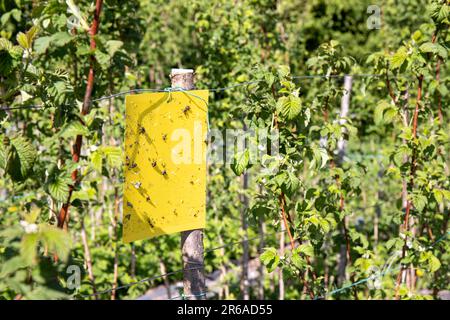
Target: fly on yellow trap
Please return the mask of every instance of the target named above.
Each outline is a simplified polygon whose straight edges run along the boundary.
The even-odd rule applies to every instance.
[[[194,90],[192,91],[178,91],[130,95],[126,97],[125,164],[125,179],[123,203],[123,241],[129,242],[187,230],[205,228],[206,192],[206,151],[208,90]]]

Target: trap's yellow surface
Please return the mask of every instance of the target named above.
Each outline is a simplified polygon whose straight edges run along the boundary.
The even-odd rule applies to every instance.
[[[205,227],[206,195],[206,160],[207,110],[208,90],[192,90],[194,91],[163,93],[149,93],[126,96],[125,165],[125,177],[123,207],[123,242],[129,242],[177,232]]]

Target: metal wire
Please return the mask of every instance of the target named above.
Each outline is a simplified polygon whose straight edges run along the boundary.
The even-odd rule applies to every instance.
[[[385,271],[377,275],[376,274],[366,278],[360,280],[340,288],[334,290],[324,295],[326,296],[324,297],[329,296],[334,295],[340,292],[345,291],[360,284],[382,277],[387,274],[389,274],[395,271],[401,270],[401,266],[400,268],[390,269],[390,267],[393,261],[389,264],[389,268]],[[441,237],[428,247],[428,249],[430,249],[447,238],[448,235],[450,235],[450,231],[441,236]],[[323,297],[316,297],[315,300],[317,300],[323,298]],[[395,259],[397,257],[394,257],[394,261]]]
[[[91,99],[91,102],[97,102],[114,98],[129,94],[151,92],[168,92],[168,88],[160,89],[144,89],[133,89],[104,96],[95,99]],[[358,77],[379,77],[382,75],[372,74],[354,74],[350,75],[304,75],[292,76],[292,79],[305,79],[328,78],[344,78],[345,76]],[[239,83],[225,87],[205,89],[211,92],[218,92],[233,89],[237,87],[246,86],[251,84],[255,84],[264,81],[262,80],[256,80],[252,81],[248,81]],[[42,109],[45,107],[41,105],[35,105],[33,106],[17,106],[11,107],[9,106],[0,108],[0,111],[6,111],[24,109]],[[175,88],[170,91],[186,91]]]
[[[200,266],[184,269],[180,269],[155,276],[142,279],[138,281],[134,282],[114,288],[109,289],[87,295],[80,295],[86,298],[103,294],[123,289],[139,284],[151,281],[162,278],[168,276],[177,274],[184,271],[191,270],[196,270],[204,268],[204,265],[198,265]],[[340,292],[345,291],[360,284],[377,279],[398,269],[390,269],[391,262],[388,269],[378,275],[373,275],[369,277],[359,280],[353,283],[337,289],[325,294],[325,297],[328,296],[334,295]],[[205,253],[208,253],[220,249],[231,246],[233,246],[258,239],[260,237],[252,237],[254,238],[245,239],[241,241],[234,242],[224,245],[206,250]],[[450,232],[447,232],[427,248],[431,248],[446,239]],[[275,235],[286,232],[286,230],[282,230],[284,231],[279,231],[271,235]],[[181,295],[171,299],[189,297],[185,295]],[[315,300],[323,298],[323,297],[316,297]],[[206,295],[206,293],[201,293],[200,296]],[[197,297],[200,295],[192,295],[192,297]]]
[[[114,291],[123,289],[139,284],[151,281],[172,275],[177,274],[184,271],[193,270],[203,269],[205,265],[194,262],[185,261],[185,263],[193,264],[197,264],[198,266],[190,268],[180,269],[163,274],[155,276],[142,279],[138,281],[114,288],[109,289],[97,292],[97,293],[86,295],[80,295],[85,298],[95,296],[107,293]],[[226,247],[237,245],[242,243],[259,239],[259,237],[254,237],[256,238],[245,239],[241,241],[233,242],[232,243],[209,249],[204,252],[207,253]],[[275,232],[274,236],[275,235],[280,233],[287,232],[285,231]]]
[[[29,106],[24,106],[6,107],[2,107],[1,106],[0,111],[7,111],[21,109],[41,109],[44,107],[41,105],[31,105]]]
[[[87,295],[80,295],[83,297],[90,297],[99,295],[123,289],[139,284],[151,281],[168,276],[177,274],[182,272],[185,271],[195,270],[203,268],[203,266],[200,266],[196,267],[189,268],[183,269],[181,269],[169,272],[159,275],[142,279],[138,281],[129,283],[130,284],[123,285],[116,288],[109,289]]]
[[[178,296],[172,298],[169,300],[175,300],[181,298],[181,300],[190,300],[186,298],[199,297],[201,297],[206,296],[206,292],[203,292],[201,293],[189,295],[182,294]]]

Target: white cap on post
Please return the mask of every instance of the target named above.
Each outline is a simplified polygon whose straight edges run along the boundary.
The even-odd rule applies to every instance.
[[[171,84],[172,88],[181,88],[187,90],[191,90],[195,88],[194,81],[194,70],[192,69],[172,69],[170,74]]]

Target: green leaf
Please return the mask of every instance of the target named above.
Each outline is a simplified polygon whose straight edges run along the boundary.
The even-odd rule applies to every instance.
[[[279,65],[277,69],[277,73],[280,78],[285,78],[290,74],[290,70],[289,66],[283,65]]]
[[[443,195],[446,200],[450,200],[450,190],[448,190],[442,189],[441,191]]]
[[[282,191],[289,197],[291,197],[299,188],[301,184],[301,183],[298,177],[294,174],[293,170],[289,170],[285,176],[285,180],[283,182],[281,186]]]
[[[56,46],[59,47],[65,46],[67,44],[72,40],[75,39],[69,33],[61,31],[56,33],[51,36],[51,43]]]
[[[383,121],[386,123],[391,123],[395,117],[396,117],[398,113],[397,109],[390,107],[386,109],[383,114]]]
[[[108,54],[111,59],[117,51],[123,46],[123,42],[122,41],[114,40],[108,40],[106,44]]]
[[[39,27],[36,25],[34,25],[28,30],[26,34],[27,38],[27,42],[29,46],[29,48],[33,48],[32,47],[33,42],[36,37],[36,36],[39,31]]]
[[[374,111],[374,121],[377,126],[383,122],[384,115],[384,111],[389,108],[391,107],[389,103],[384,100],[381,100],[377,105]]]
[[[108,146],[104,146],[100,148],[99,148],[106,160],[106,164],[111,168],[120,168],[122,165],[122,151],[120,147]]]
[[[428,268],[431,273],[433,273],[437,271],[441,266],[441,263],[439,259],[433,255],[430,255],[428,262]]]
[[[14,181],[23,181],[27,179],[32,169],[37,152],[31,143],[22,136],[17,136],[9,139],[9,145],[5,146],[4,144],[0,146],[0,163],[5,170],[6,173],[10,175],[11,179]]]
[[[29,49],[30,48],[26,34],[19,32],[16,37],[18,43],[21,47],[25,49]]]
[[[71,199],[72,202],[77,199],[83,201],[88,201],[92,200],[92,201],[96,199],[96,195],[97,193],[95,189],[93,188],[86,188],[88,189],[84,189],[76,191],[73,192]]]
[[[319,147],[315,145],[311,147],[311,149],[313,153],[313,157],[314,163],[312,163],[311,162],[311,166],[315,164],[321,169],[325,166],[329,159],[328,153],[326,149],[322,147]]]
[[[421,194],[413,194],[412,197],[412,201],[414,206],[418,211],[422,212],[426,205],[428,201],[427,202],[427,197]]]
[[[301,100],[298,96],[292,95],[287,96],[289,97],[281,97],[277,102],[277,111],[281,114],[283,118],[290,120],[292,120],[296,118],[300,113],[302,108],[302,104]]]
[[[312,257],[314,254],[314,249],[312,245],[310,244],[301,244],[298,248],[298,252],[310,257]]]
[[[39,236],[38,233],[30,233],[24,235],[21,242],[21,250],[20,248],[21,255],[24,260],[28,265],[32,265],[35,261],[37,253],[37,248],[39,240]]]
[[[235,175],[240,176],[245,170],[249,165],[250,157],[249,151],[247,148],[245,151],[238,153],[231,164],[231,168],[235,174]]]
[[[401,67],[405,61],[408,55],[407,48],[403,46],[402,45],[392,57],[391,60],[391,68],[393,69],[397,69]]]
[[[260,259],[262,263],[266,266],[269,272],[273,272],[277,267],[280,259],[277,252],[275,248],[268,248],[260,255]]]
[[[70,234],[56,227],[49,225],[40,225],[40,236],[45,245],[48,247],[49,251],[56,253],[59,259],[63,261],[67,261],[68,255],[70,251],[71,243],[71,239]]]
[[[45,36],[39,38],[34,41],[34,50],[37,54],[41,54],[45,53],[50,45],[52,38],[49,36]]]
[[[67,173],[56,168],[54,168],[50,173],[48,177],[47,181],[45,185],[46,190],[55,200],[60,201],[67,201],[69,190],[69,186],[72,182],[71,176]]]
[[[102,169],[103,157],[102,153],[98,150],[91,153],[90,158],[91,165],[94,169],[96,171],[100,173],[101,173]]]
[[[21,256],[14,256],[14,257],[10,259],[3,263],[2,264],[0,272],[0,279],[3,278],[8,275],[17,271],[17,270],[22,269],[28,266]]]
[[[101,50],[96,50],[95,52],[95,56],[96,60],[100,65],[103,69],[106,69],[110,64],[111,59],[109,55],[105,53],[100,51]]]
[[[305,269],[307,265],[305,260],[299,255],[298,251],[294,251],[291,258],[292,260],[292,262],[295,266],[297,268],[300,270],[301,270]]]
[[[59,134],[61,138],[72,138],[79,135],[84,136],[88,136],[89,132],[88,128],[79,121],[76,120],[72,122],[65,125],[61,130]]]
[[[434,43],[430,42],[426,42],[420,46],[420,50],[425,53],[435,53],[436,51],[436,45]]]
[[[433,194],[435,199],[437,203],[442,204],[443,202],[443,198],[444,196],[441,190],[437,189],[433,189]]]

